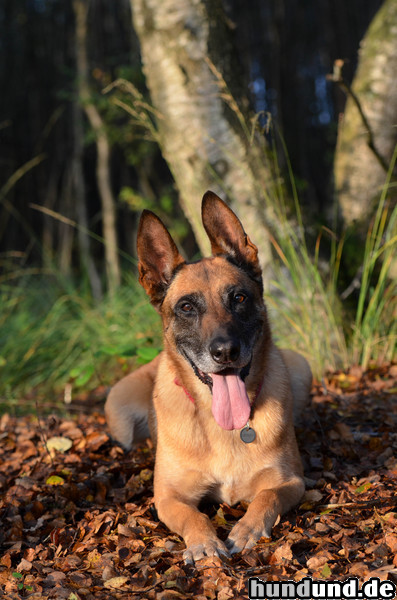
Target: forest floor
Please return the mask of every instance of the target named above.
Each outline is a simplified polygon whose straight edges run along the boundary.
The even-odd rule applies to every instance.
[[[22,598],[40,599],[97,600],[140,598],[167,600],[190,598],[197,600],[214,599],[248,598],[247,583],[250,576],[269,581],[312,579],[343,580],[355,575],[361,583],[372,577],[397,582],[397,365],[389,365],[362,372],[358,367],[344,373],[331,374],[313,387],[312,403],[297,434],[305,469],[307,492],[300,505],[283,517],[274,528],[271,540],[263,539],[251,550],[236,555],[226,563],[216,559],[205,559],[192,566],[183,565],[183,542],[157,519],[152,499],[153,452],[148,443],[127,454],[110,441],[102,412],[66,417],[52,416],[38,419],[37,415],[15,418],[5,414],[0,418],[0,596],[10,600]],[[244,506],[230,507],[224,504],[205,508],[222,540],[244,511]]]

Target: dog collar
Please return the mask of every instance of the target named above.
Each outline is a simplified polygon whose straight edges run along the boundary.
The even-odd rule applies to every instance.
[[[193,398],[189,392],[181,383],[176,377],[174,380],[174,382],[177,386],[182,387],[183,390],[188,399],[194,404],[195,402],[194,398]]]

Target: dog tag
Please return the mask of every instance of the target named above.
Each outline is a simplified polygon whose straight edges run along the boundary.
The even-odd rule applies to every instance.
[[[255,430],[250,427],[248,422],[246,426],[240,432],[240,436],[241,440],[245,443],[250,443],[254,441],[256,437],[256,435]]]

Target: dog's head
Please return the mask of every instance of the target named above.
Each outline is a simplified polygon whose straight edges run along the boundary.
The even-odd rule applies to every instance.
[[[249,371],[257,342],[265,335],[269,335],[265,308],[262,297],[263,287],[257,248],[249,239],[236,215],[215,193],[208,192],[203,196],[202,209],[202,220],[211,244],[212,256],[193,263],[186,262],[179,252],[167,229],[156,215],[149,211],[143,211],[137,237],[140,281],[163,320],[165,342],[170,344],[189,362],[198,378],[212,389],[213,397],[213,413],[219,424],[226,429],[241,428],[248,421],[250,406],[243,382]]]

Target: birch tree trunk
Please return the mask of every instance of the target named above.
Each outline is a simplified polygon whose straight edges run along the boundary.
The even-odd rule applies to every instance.
[[[98,189],[101,201],[102,212],[103,235],[105,246],[105,257],[108,289],[111,295],[119,285],[121,280],[119,263],[116,224],[116,216],[115,203],[111,189],[109,161],[110,157],[109,145],[102,118],[91,98],[89,82],[87,51],[86,47],[87,39],[87,22],[88,4],[87,0],[73,0],[73,5],[76,22],[76,37],[79,91],[84,110],[90,124],[96,135],[97,157],[97,166],[96,173]]]
[[[336,188],[345,224],[366,223],[376,207],[386,178],[386,173],[397,139],[397,2],[393,0],[386,0],[374,18],[361,44],[359,64],[351,89],[358,99],[368,123],[370,132],[366,126],[352,97],[348,97],[344,115],[339,128],[334,167]],[[375,152],[371,147],[371,133]]]
[[[259,160],[249,142],[249,131],[244,129],[239,92],[239,66],[234,60],[228,27],[220,0],[131,0],[134,26],[139,38],[144,71],[154,107],[161,113],[158,123],[160,146],[178,187],[181,205],[192,226],[197,242],[204,255],[209,253],[209,244],[201,224],[201,197],[208,188],[227,198],[242,220],[247,231],[259,249],[262,266],[266,269],[270,263],[271,255],[269,239],[264,224],[272,217],[268,201],[270,175],[263,163],[263,157]]]

